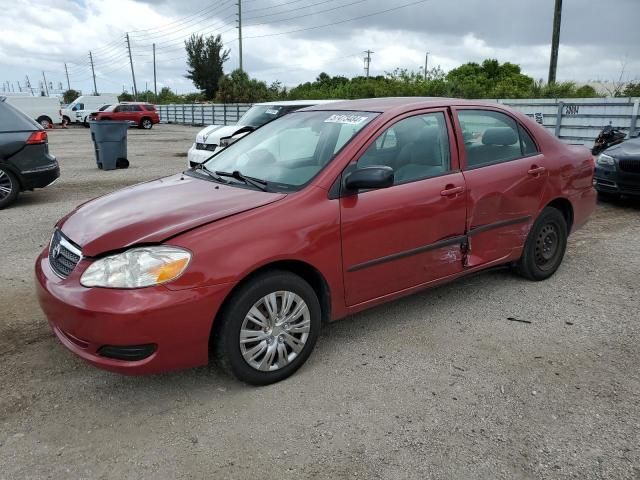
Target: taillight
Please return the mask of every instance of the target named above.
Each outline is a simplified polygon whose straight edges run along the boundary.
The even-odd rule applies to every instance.
[[[48,139],[47,132],[45,131],[34,131],[29,137],[25,143],[30,145],[37,144],[43,144],[47,143],[47,137]]]

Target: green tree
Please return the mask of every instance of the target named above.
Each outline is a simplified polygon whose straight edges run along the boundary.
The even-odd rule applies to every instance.
[[[187,55],[187,62],[189,66],[185,77],[193,81],[194,85],[202,91],[207,99],[211,99],[215,98],[218,88],[220,79],[224,75],[223,68],[223,64],[229,59],[229,50],[223,50],[223,44],[221,35],[204,37],[203,35],[192,34],[190,38],[184,42]]]
[[[68,104],[72,102],[82,94],[78,91],[73,89],[70,89],[63,92],[63,100],[65,104]]]
[[[496,59],[486,59],[481,65],[473,62],[468,63],[450,71],[446,76],[450,96],[466,98],[524,98],[528,95],[535,83],[532,77],[522,74],[519,66],[508,62],[501,64]]]
[[[633,82],[628,83],[625,87],[623,91],[623,95],[625,96],[634,97],[640,97],[640,81],[635,83]]]
[[[220,81],[216,100],[223,103],[251,103],[268,100],[272,100],[272,91],[270,91],[265,82],[250,78],[246,72],[236,69],[230,74],[223,77]]]

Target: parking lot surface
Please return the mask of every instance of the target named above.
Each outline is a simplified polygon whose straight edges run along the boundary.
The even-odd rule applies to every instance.
[[[0,478],[345,478],[640,479],[640,256],[640,202],[601,203],[590,222],[570,238],[566,259],[557,274],[545,282],[532,283],[503,270],[484,273],[409,297],[324,327],[315,352],[297,374],[280,384],[257,388],[238,383],[213,366],[150,377],[125,377],[91,368],[65,350],[49,332],[33,291],[32,268],[38,252],[47,244],[55,222],[79,203],[120,188],[182,170],[197,128],[157,124],[151,131],[129,130],[129,169],[106,172],[97,170],[88,129],[51,130],[50,149],[60,160],[62,176],[54,186],[22,195],[13,207],[0,212],[0,283]]]

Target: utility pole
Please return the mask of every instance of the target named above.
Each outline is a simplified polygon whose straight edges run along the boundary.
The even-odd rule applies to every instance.
[[[66,61],[64,64],[66,77],[68,88],[68,90],[71,90],[70,84],[68,71]]]
[[[556,83],[556,74],[559,45],[561,22],[562,4],[562,0],[555,0],[553,28],[550,64],[549,69],[548,84]]]
[[[154,88],[154,93],[157,98],[157,90],[156,71],[156,47],[154,42],[153,45],[153,68]]]
[[[95,75],[94,64],[93,60],[92,53],[93,52],[89,51],[89,55],[92,73],[93,78],[94,90],[94,95],[98,95],[96,83],[96,79]]]
[[[238,5],[238,29],[239,39],[238,37],[239,43],[239,69],[243,72],[243,66],[242,35],[242,0],[238,0],[237,7]]]
[[[126,41],[128,52],[130,63],[133,82],[133,85],[134,97],[136,101],[138,95],[136,82],[134,69],[131,52],[129,35],[126,32]]]
[[[43,78],[44,82],[44,87],[46,94],[47,98],[49,95],[49,94],[46,77],[44,71],[42,71]]]
[[[364,52],[368,55],[364,58],[364,69],[366,72],[366,76],[368,79],[370,72],[371,53],[372,54],[376,52],[368,50]]]
[[[425,59],[424,76],[425,82],[428,78],[428,57],[430,52],[426,52]]]

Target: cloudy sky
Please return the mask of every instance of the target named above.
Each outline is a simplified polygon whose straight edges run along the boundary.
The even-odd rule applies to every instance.
[[[279,80],[289,86],[314,79],[320,71],[352,77],[363,73],[363,50],[372,49],[371,74],[381,74],[399,67],[417,70],[424,65],[425,52],[429,51],[429,67],[439,65],[446,71],[466,62],[494,58],[520,64],[525,74],[546,79],[548,66],[554,0],[243,0],[244,67],[249,74],[266,81]],[[71,87],[89,93],[93,89],[88,55],[91,49],[95,62],[97,87],[100,92],[119,92],[132,86],[124,35],[129,31],[138,89],[153,85],[152,44],[157,46],[158,88],[169,86],[180,93],[194,91],[193,85],[184,78],[185,60],[183,41],[191,33],[209,34],[220,33],[232,56],[224,67],[227,72],[238,66],[237,0],[46,0],[0,0],[4,28],[0,40],[0,89],[24,87],[26,74],[36,89],[44,73],[48,81],[66,86],[64,63],[68,65]],[[618,80],[624,64],[624,80],[640,80],[640,0],[564,0],[558,72],[558,80],[599,81]]]

